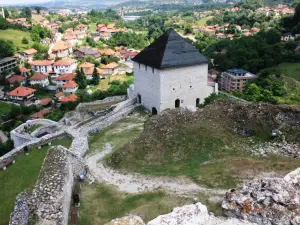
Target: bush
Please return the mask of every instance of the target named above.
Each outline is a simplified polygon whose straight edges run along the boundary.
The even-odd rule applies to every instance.
[[[29,44],[29,43],[28,39],[24,37],[22,40],[22,44]]]

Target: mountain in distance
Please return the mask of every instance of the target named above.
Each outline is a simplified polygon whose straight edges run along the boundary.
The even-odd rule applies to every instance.
[[[40,4],[40,5],[51,8],[75,8],[86,8],[91,9],[104,8],[121,3],[125,2],[127,0],[50,0],[50,1]]]

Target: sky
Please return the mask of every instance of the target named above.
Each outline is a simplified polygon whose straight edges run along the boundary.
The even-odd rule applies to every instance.
[[[50,0],[0,0],[0,5],[13,4],[19,4],[34,3],[41,3],[49,1]]]

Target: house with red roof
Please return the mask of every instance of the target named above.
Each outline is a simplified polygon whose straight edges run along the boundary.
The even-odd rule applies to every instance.
[[[58,57],[64,58],[69,56],[72,52],[72,43],[69,42],[59,41],[57,42],[56,42],[52,48],[52,54],[54,54]]]
[[[26,60],[31,61],[33,60],[33,56],[37,53],[39,52],[35,49],[33,48],[30,49],[28,49],[22,52],[21,51],[20,58],[22,60]]]
[[[61,59],[63,60],[59,60],[55,62],[54,61],[53,68],[54,72],[58,75],[59,74],[70,74],[75,70],[77,66],[77,62],[75,60],[71,59]]]
[[[24,67],[20,67],[20,69],[19,67],[21,75],[27,77],[27,76],[30,71],[31,70]]]
[[[119,67],[118,63],[114,62],[113,62],[111,63],[110,63],[106,65],[102,65],[101,68],[104,72],[106,74],[114,74],[118,73],[118,67]]]
[[[131,62],[131,59],[135,57],[138,53],[139,52],[134,51],[131,51],[127,52],[124,54],[120,56],[120,61],[123,62]]]
[[[52,71],[52,66],[53,62],[49,60],[33,60],[35,61],[31,61],[30,63],[32,67],[32,71],[33,69],[34,71],[42,73],[47,74],[51,71]]]
[[[9,84],[11,85],[9,86],[14,86],[16,84],[20,85],[24,85],[26,82],[26,77],[18,75],[13,75],[7,79]]]
[[[78,85],[75,81],[71,80],[67,82],[63,85],[63,93],[71,93],[71,94],[75,92],[76,92],[77,88],[78,90]]]
[[[62,74],[55,78],[55,80],[57,87],[63,87],[63,85],[67,83],[69,81],[73,80],[75,78],[76,74],[72,73],[70,74]]]
[[[22,86],[19,86],[7,94],[11,100],[17,102],[21,104],[26,104],[30,102],[30,101],[34,99],[35,95],[34,94],[36,90],[34,89]]]
[[[79,68],[82,69],[83,69],[84,74],[85,74],[87,79],[92,80],[93,78],[92,76],[94,71],[95,65],[87,62],[86,62],[82,64],[81,64]],[[100,79],[104,79],[106,74],[102,69],[98,68],[96,68],[97,72],[98,75]]]
[[[45,98],[40,100],[40,105],[45,106],[51,105],[49,104],[52,103],[52,98]]]
[[[71,95],[61,97],[59,100],[60,102],[64,103],[69,102],[73,102],[77,100],[78,98],[79,97],[75,94],[71,94]]]
[[[48,86],[49,84],[49,80],[48,75],[41,73],[37,72],[39,73],[36,73],[32,76],[29,78],[29,81],[30,85],[38,85],[44,87]]]
[[[59,92],[55,94],[55,96],[58,100],[62,98],[63,96],[64,98],[64,93],[63,92]]]

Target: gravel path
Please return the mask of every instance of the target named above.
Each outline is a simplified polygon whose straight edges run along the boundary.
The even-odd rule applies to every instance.
[[[133,173],[127,174],[121,173],[109,168],[105,167],[102,162],[97,162],[103,158],[112,151],[112,147],[110,143],[106,143],[103,151],[90,157],[86,159],[86,163],[88,164],[91,174],[95,177],[98,182],[110,184],[116,186],[119,191],[130,193],[138,193],[156,190],[160,189],[165,191],[171,193],[184,196],[195,196],[200,192],[210,194],[222,195],[226,193],[227,190],[216,190],[204,188],[194,183],[187,179],[183,179],[166,177],[155,177],[149,176]]]

